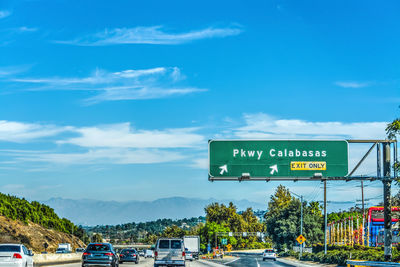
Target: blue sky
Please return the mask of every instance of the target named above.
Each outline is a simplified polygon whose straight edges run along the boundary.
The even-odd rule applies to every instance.
[[[297,138],[309,139],[385,138],[385,124],[399,115],[400,29],[399,13],[400,4],[395,1],[286,1],[279,0],[249,1],[57,1],[23,0],[0,2],[0,191],[43,201],[51,197],[107,199],[123,201],[135,199],[150,200],[162,197],[178,196],[208,198],[248,199],[259,202],[267,201],[279,183],[210,183],[207,179],[207,139]],[[357,183],[332,183],[331,200],[356,200],[358,190]],[[285,183],[294,191],[305,194],[310,199],[321,199],[320,183]],[[366,146],[350,146],[351,166],[360,158]],[[372,156],[357,174],[370,174],[376,170]],[[366,192],[372,197],[380,197],[382,185],[373,182]]]

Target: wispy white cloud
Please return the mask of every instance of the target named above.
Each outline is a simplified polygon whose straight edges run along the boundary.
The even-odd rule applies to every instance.
[[[157,26],[145,27],[128,28],[118,28],[109,30],[107,29],[102,32],[100,32],[73,40],[69,41],[55,41],[58,43],[85,46],[101,46],[121,44],[159,44],[173,45],[180,44],[202,39],[217,38],[221,38],[240,34],[243,30],[239,27],[233,27],[219,28],[211,27],[199,30],[180,33],[169,33],[164,31],[162,26]]]
[[[241,138],[262,139],[306,139],[310,138],[315,139],[366,139],[380,139],[385,138],[385,129],[388,122],[352,122],[348,123],[344,122],[316,122],[294,119],[278,119],[263,113],[256,114],[248,114],[244,115],[245,125],[234,129],[233,134],[237,137]]]
[[[189,94],[206,91],[205,89],[190,87],[179,87],[176,83],[185,78],[178,67],[173,67],[168,68],[164,67],[158,67],[156,68],[134,70],[130,69],[117,72],[109,72],[97,69],[93,74],[87,77],[59,78],[61,77],[43,78],[24,78],[12,79],[11,81],[25,84],[28,90],[82,90],[97,91],[96,95],[85,100],[85,104],[91,104],[103,101],[130,100],[164,98],[169,97]]]
[[[35,32],[39,29],[36,28],[24,26],[20,27],[14,29],[17,31],[22,32]]]
[[[348,81],[339,81],[335,82],[336,85],[345,88],[360,88],[367,87],[371,85],[371,82],[366,82]]]
[[[29,65],[23,65],[19,66],[14,66],[0,67],[0,78],[14,75],[27,71],[30,67]]]
[[[83,147],[89,147],[93,148],[97,147],[120,148],[185,148],[194,147],[206,142],[205,139],[202,135],[195,133],[196,128],[180,128],[161,130],[136,130],[131,127],[130,123],[120,123],[122,124],[117,124],[93,127],[77,128],[74,130],[80,136],[60,141],[57,142],[60,144],[71,144]]]
[[[96,103],[104,101],[127,100],[140,100],[161,98],[165,98],[173,96],[185,95],[200,92],[206,91],[205,89],[193,88],[154,88],[144,87],[140,88],[132,87],[111,87],[106,90],[102,93],[90,98],[86,99],[85,103],[90,104]]]
[[[66,131],[72,130],[72,127],[60,127],[52,125],[45,125],[30,123],[15,122],[13,121],[0,120],[0,141],[12,142],[23,143],[49,137],[54,136]]]
[[[7,17],[11,15],[11,12],[7,10],[0,10],[0,19],[6,18]]]
[[[179,128],[160,130],[147,130],[135,129],[128,123],[106,125],[87,127],[61,126],[4,121],[0,121],[0,142],[29,142],[40,141],[49,145],[53,143],[57,144],[56,150],[32,150],[10,149],[1,149],[0,153],[8,162],[12,161],[15,167],[21,162],[31,162],[61,164],[146,164],[170,162],[180,160],[190,156],[190,151],[198,150],[206,142],[205,137],[197,133],[198,129],[194,128]],[[40,166],[39,171],[47,169]],[[65,145],[69,145],[69,149],[65,150]],[[69,137],[72,135],[77,137]]]
[[[67,153],[40,153],[40,151],[35,154],[30,153],[26,154],[14,155],[16,160],[28,162],[37,162],[57,164],[68,165],[77,165],[100,164],[149,164],[171,162],[185,158],[183,154],[178,152],[154,149],[136,149],[114,148],[110,149],[106,149],[91,149],[85,152]]]

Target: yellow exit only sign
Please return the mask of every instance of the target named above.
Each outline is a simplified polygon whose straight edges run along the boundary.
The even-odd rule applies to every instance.
[[[293,170],[326,170],[326,166],[327,166],[326,162],[322,161],[298,161],[294,162],[291,162],[290,165],[290,169]]]

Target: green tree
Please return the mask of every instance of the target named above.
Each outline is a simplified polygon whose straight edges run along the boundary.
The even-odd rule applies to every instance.
[[[279,186],[274,196],[271,197],[272,205],[270,202],[269,206],[274,210],[269,210],[265,216],[267,232],[277,248],[282,249],[285,247],[290,248],[295,245],[297,236],[300,234],[301,204],[299,200],[291,197],[288,189],[283,186]],[[309,245],[321,242],[323,237],[323,219],[321,215],[320,206],[316,203],[312,202],[308,206],[306,202],[303,202],[303,234],[306,238]]]
[[[281,185],[279,185],[274,195],[271,196],[271,199],[268,204],[268,213],[266,213],[265,217],[270,217],[274,215],[275,214],[279,214],[279,212],[286,208],[291,202],[292,201],[292,197],[289,191],[285,186]]]
[[[162,234],[163,237],[172,237],[181,238],[187,233],[184,230],[179,227],[175,225],[174,225],[170,227],[166,227]]]
[[[103,242],[103,238],[101,234],[97,233],[96,233],[92,236],[91,241],[94,242]]]

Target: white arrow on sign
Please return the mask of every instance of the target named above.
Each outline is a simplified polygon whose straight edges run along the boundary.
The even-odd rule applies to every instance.
[[[268,167],[271,168],[270,175],[271,173],[271,175],[275,173],[275,172],[278,173],[278,168],[276,163],[275,165]]]
[[[227,167],[227,165],[224,165],[219,167],[221,169],[220,174],[221,176],[225,171],[227,173],[228,172]]]

